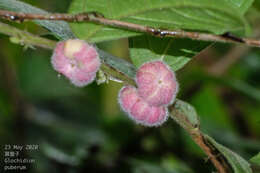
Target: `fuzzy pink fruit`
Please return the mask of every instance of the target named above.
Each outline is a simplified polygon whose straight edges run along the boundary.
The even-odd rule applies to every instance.
[[[139,69],[138,69],[136,77],[136,81],[138,86],[138,93],[149,105],[154,106],[165,106],[171,104],[175,99],[178,89],[178,85],[174,72],[170,70],[170,69],[166,64],[161,61],[154,61],[143,64]]]
[[[134,104],[140,99],[137,93],[137,91],[135,87],[130,86],[126,86],[122,88],[119,92],[119,98],[118,98],[120,105],[123,110],[124,111],[128,113],[131,109]]]
[[[167,120],[168,116],[168,112],[166,107],[162,106],[159,107],[151,106],[145,101],[142,99],[140,99],[134,104],[130,111],[129,116],[138,123],[147,126],[158,126],[165,122]]]
[[[162,106],[163,107],[159,107],[151,106],[138,95],[137,89],[131,86],[126,86],[121,89],[119,93],[119,101],[120,105],[125,112],[129,115],[129,117],[139,124],[141,124],[147,126],[158,126],[160,125],[166,121],[168,116],[167,108]]]
[[[67,77],[73,84],[77,86],[82,87],[90,83],[95,79],[96,75],[101,63],[97,52],[95,48],[84,41],[77,39],[73,39],[75,40],[70,40],[62,41],[57,44],[52,57],[51,60],[53,66],[55,70]]]

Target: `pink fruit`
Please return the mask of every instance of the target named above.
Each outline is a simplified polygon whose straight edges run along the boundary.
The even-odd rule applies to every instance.
[[[118,98],[120,105],[123,110],[124,111],[128,113],[131,109],[134,104],[140,99],[137,92],[136,88],[131,86],[126,86],[122,88],[119,93],[119,98]]]
[[[162,106],[163,107],[154,107],[154,109],[151,109],[151,112],[149,117],[146,121],[146,125],[151,126],[151,125],[154,126],[158,126],[165,122],[167,120],[168,116],[168,109],[166,107]]]
[[[132,107],[129,113],[130,113],[131,118],[135,120],[137,122],[143,124],[142,122],[146,122],[144,121],[150,116],[150,112],[151,106],[150,106],[142,99],[138,99],[138,101],[136,101],[136,102]]]
[[[53,55],[51,59],[52,64],[55,70],[67,77],[71,82],[72,83],[77,86],[82,87],[90,83],[95,79],[96,75],[101,63],[97,52],[95,48],[84,41],[79,39],[76,39],[72,40],[62,41],[58,43],[54,51]]]
[[[135,103],[131,109],[130,113],[129,114],[130,117],[139,124],[141,124],[145,126],[158,126],[165,122],[166,121],[168,117],[168,113],[167,108],[163,106],[159,107],[151,106],[146,102],[143,100],[141,99]]]
[[[119,93],[119,101],[120,105],[124,111],[128,114],[129,117],[139,124],[141,124],[147,126],[157,126],[161,124],[166,121],[168,116],[167,109],[166,107],[159,107],[151,106],[138,95],[137,89],[131,86],[126,86],[121,89]]]
[[[178,85],[174,72],[170,70],[170,69],[166,64],[161,61],[153,61],[144,64],[138,69],[136,77],[136,81],[138,86],[138,92],[139,96],[143,98],[149,105],[154,106],[165,106],[171,104],[174,100],[176,96],[178,89]]]

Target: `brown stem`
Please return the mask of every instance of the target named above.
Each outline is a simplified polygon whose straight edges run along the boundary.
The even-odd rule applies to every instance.
[[[188,32],[181,30],[169,30],[159,29],[147,26],[116,20],[108,19],[96,13],[90,13],[68,14],[55,13],[45,14],[19,13],[4,10],[0,10],[0,17],[13,21],[36,20],[61,20],[71,22],[91,22],[108,26],[130,30],[149,34],[154,36],[163,37],[169,37],[188,38],[196,40],[210,41],[228,43],[236,43],[243,44],[254,47],[260,47],[260,40],[256,40],[247,38],[240,38],[232,35],[228,33],[222,35],[218,35],[196,32]]]
[[[226,169],[220,161],[218,160],[216,155],[214,154],[213,153],[211,149],[206,143],[202,134],[198,131],[194,134],[195,133],[191,134],[192,139],[196,142],[196,143],[206,154],[214,165],[216,169],[217,169],[219,173],[227,173]]]
[[[196,144],[202,149],[209,158],[219,173],[227,173],[227,169],[223,163],[219,160],[216,158],[218,157],[215,153],[207,143],[207,141],[204,137],[202,132],[200,131],[198,123],[197,125],[192,124],[182,112],[175,108],[175,106],[170,106],[169,109],[171,114],[170,115],[176,122],[184,128],[186,132],[188,132],[191,137]]]

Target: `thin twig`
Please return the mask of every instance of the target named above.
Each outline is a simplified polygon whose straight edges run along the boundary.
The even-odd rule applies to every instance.
[[[4,23],[1,23],[0,21],[0,33],[2,33],[6,35],[10,36],[13,38],[15,38],[15,42],[26,46],[26,45],[30,45],[39,47],[47,49],[52,49],[55,47],[56,43],[56,42],[51,40],[34,35],[28,32],[24,31],[21,30]]]
[[[181,30],[169,30],[159,29],[147,26],[116,20],[108,19],[97,13],[92,13],[94,12],[89,13],[69,14],[54,13],[46,14],[19,13],[5,10],[0,10],[0,17],[13,21],[18,21],[22,22],[25,20],[59,20],[71,22],[92,22],[98,24],[102,24],[102,25],[125,29],[138,32],[146,33],[154,36],[161,37],[187,38],[195,40],[211,41],[215,42],[232,43],[236,43],[243,44],[254,47],[260,47],[260,40],[251,39],[247,38],[240,38],[232,35],[228,33],[222,35],[218,35],[196,32],[188,32]]]
[[[222,163],[222,162],[218,160],[216,155],[212,152],[211,148],[206,144],[203,134],[198,130],[196,133],[190,134],[192,138],[196,143],[206,154],[214,165],[216,169],[217,169],[219,173],[227,173],[226,169]]]
[[[217,157],[210,147],[210,146],[207,145],[207,141],[208,140],[204,139],[203,133],[201,132],[199,127],[195,127],[187,118],[184,114],[173,106],[170,106],[169,108],[170,114],[171,112],[170,116],[180,125],[184,128],[186,132],[190,135],[192,139],[205,153],[209,158],[219,173],[227,173],[226,168],[222,163],[221,161],[217,159]]]

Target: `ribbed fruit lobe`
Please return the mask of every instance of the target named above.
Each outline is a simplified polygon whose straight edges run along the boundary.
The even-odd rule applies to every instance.
[[[70,40],[62,41],[57,44],[52,57],[51,60],[53,66],[56,71],[65,76],[75,85],[81,87],[82,87],[90,83],[95,79],[96,75],[101,63],[97,52],[95,48],[84,41],[77,39],[73,39],[75,40]]]
[[[172,103],[175,99],[178,89],[178,84],[174,73],[166,64],[161,61],[154,61],[143,64],[139,69],[138,69],[136,77],[136,81],[138,86],[138,92],[139,96],[143,98],[149,105],[154,106],[166,106]]]
[[[129,117],[135,121],[136,123],[141,124],[147,126],[158,126],[165,122],[167,120],[168,114],[167,108],[162,106],[160,107],[151,106],[144,100],[139,96],[136,88],[131,86],[126,86],[121,89],[119,93],[119,102],[122,109],[127,113]]]

